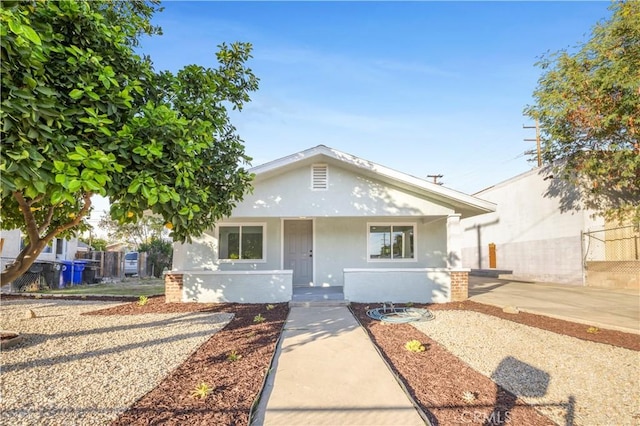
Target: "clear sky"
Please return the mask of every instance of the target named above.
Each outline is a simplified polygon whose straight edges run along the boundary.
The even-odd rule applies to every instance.
[[[521,126],[534,124],[521,114],[529,102],[541,72],[534,64],[544,52],[570,48],[587,39],[595,23],[609,16],[608,2],[201,2],[164,1],[165,11],[156,15],[153,22],[163,28],[164,35],[144,39],[139,50],[153,59],[156,70],[176,71],[190,63],[214,68],[216,46],[223,42],[245,41],[253,44],[253,59],[248,63],[260,80],[260,87],[242,113],[231,115],[254,166],[322,144],[418,177],[442,173],[445,186],[470,194],[532,168],[523,152],[536,146],[522,139],[535,137],[535,131]]]

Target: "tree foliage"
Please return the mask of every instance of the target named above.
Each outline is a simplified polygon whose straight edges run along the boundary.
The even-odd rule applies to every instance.
[[[565,208],[584,208],[593,209],[608,218],[627,219],[631,216],[640,224],[640,1],[612,2],[610,19],[599,23],[593,28],[590,38],[573,53],[564,50],[544,56],[537,65],[544,70],[534,94],[535,105],[526,107],[525,113],[532,118],[539,120],[542,132],[544,161],[551,168],[556,181],[550,192],[561,197]]]
[[[153,274],[157,278],[162,277],[162,274],[165,269],[170,269],[172,263],[173,245],[169,242],[155,237],[144,243],[139,246],[139,251],[147,253],[147,258],[148,272]]]
[[[106,251],[106,247],[108,243],[107,240],[100,238],[92,238],[80,237],[79,240],[85,243],[90,246],[92,250],[97,251]]]
[[[163,240],[167,238],[169,231],[165,227],[164,221],[161,217],[149,215],[145,215],[134,222],[120,222],[111,218],[110,214],[105,214],[101,219],[99,223],[99,227],[107,232],[108,240],[112,242],[125,242],[130,245],[130,249],[139,250],[141,245],[155,239]]]
[[[184,241],[200,234],[232,209],[248,188],[251,177],[243,167],[249,160],[227,114],[227,107],[240,108],[249,100],[249,92],[257,90],[257,79],[244,63],[250,58],[251,44],[243,43],[219,46],[218,67],[214,69],[191,65],[174,75],[168,72],[155,73],[150,60],[134,53],[140,36],[159,34],[161,30],[151,24],[151,16],[160,9],[156,1],[17,1],[2,1],[0,35],[2,70],[2,108],[0,114],[3,147],[0,168],[2,207],[0,219],[3,229],[21,229],[29,242],[11,267],[2,272],[2,282],[11,281],[26,270],[52,238],[69,236],[88,227],[84,220],[91,208],[91,196],[98,193],[111,201],[111,217],[121,223],[138,221],[148,210],[161,217],[175,240]]]

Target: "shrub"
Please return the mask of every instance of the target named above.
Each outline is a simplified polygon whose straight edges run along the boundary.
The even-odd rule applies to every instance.
[[[260,323],[265,321],[265,318],[260,314],[259,314],[255,316],[253,320],[254,323]]]
[[[425,351],[425,346],[418,340],[413,339],[415,340],[408,341],[404,346],[408,351],[416,353]]]
[[[148,297],[143,295],[144,296],[140,296],[138,302],[136,303],[140,306],[143,306],[147,304],[148,302]]]
[[[204,382],[202,382],[193,390],[192,395],[192,396],[196,398],[203,399],[207,397],[212,391],[212,389],[209,385]]]
[[[227,360],[231,362],[234,362],[242,358],[242,355],[239,355],[236,350],[232,350],[227,356]]]

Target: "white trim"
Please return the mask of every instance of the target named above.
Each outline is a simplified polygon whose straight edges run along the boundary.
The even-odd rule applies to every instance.
[[[417,248],[418,244],[418,229],[417,222],[367,222],[366,227],[366,257],[367,263],[382,263],[386,262],[401,263],[418,262],[418,252]],[[414,255],[413,258],[399,258],[395,259],[391,258],[375,259],[371,259],[370,254],[370,226],[388,226],[392,228],[395,226],[412,226],[414,239],[413,244]]]
[[[275,274],[292,275],[294,271],[290,270],[261,270],[239,271],[235,270],[231,271],[224,271],[218,270],[214,271],[208,270],[176,270],[165,272],[168,274],[187,274],[210,275],[260,275]]]
[[[329,188],[329,168],[327,163],[315,163],[311,165],[311,191],[327,191]],[[324,181],[316,181],[316,170],[322,170],[323,168],[324,174]],[[323,185],[319,187],[315,187],[317,182]]]
[[[263,263],[267,263],[267,222],[220,222],[215,227],[215,237],[217,241],[217,262],[224,264],[236,263],[240,264]],[[263,241],[262,248],[262,259],[224,259],[220,257],[221,242],[220,239],[220,228],[225,227],[234,227],[253,226],[261,226],[262,228]],[[241,250],[241,237],[240,239],[240,252]]]
[[[344,268],[343,272],[347,273],[352,272],[379,272],[384,273],[407,272],[470,272],[471,268],[448,268],[436,267],[434,268]]]

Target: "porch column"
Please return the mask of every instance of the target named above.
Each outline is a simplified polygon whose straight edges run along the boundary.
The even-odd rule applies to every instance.
[[[452,214],[447,217],[447,268],[462,268],[462,229],[460,223],[461,214]]]
[[[183,278],[183,274],[177,273],[166,273],[164,277],[165,285],[165,303],[178,303],[182,302]]]
[[[451,286],[451,302],[467,300],[468,296],[468,270],[462,268],[462,229],[460,223],[461,214],[452,214],[447,217],[447,265],[450,270]]]

